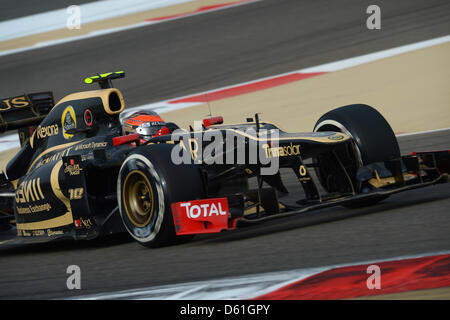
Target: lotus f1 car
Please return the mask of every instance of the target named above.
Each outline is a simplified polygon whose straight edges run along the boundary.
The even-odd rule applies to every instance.
[[[221,117],[204,119],[201,126],[184,131],[172,123],[165,123],[155,114],[145,112],[130,120],[119,117],[125,108],[122,92],[112,86],[112,80],[123,77],[123,72],[99,74],[86,79],[85,83],[98,83],[101,89],[70,94],[54,105],[51,93],[28,95],[2,100],[0,130],[19,129],[23,146],[0,175],[3,228],[16,228],[18,238],[48,240],[63,238],[91,239],[104,234],[127,232],[142,245],[153,247],[188,241],[195,234],[212,233],[330,206],[358,207],[375,204],[392,194],[448,181],[450,151],[422,152],[401,156],[396,138],[389,124],[373,107],[360,104],[344,106],[328,112],[319,119],[310,133],[286,133],[275,124],[259,120],[258,114],[240,124],[224,124]],[[292,174],[297,185],[289,189],[284,182],[285,176]],[[149,134],[145,129],[159,124],[157,133]],[[268,175],[267,170],[275,161],[277,165]],[[209,158],[202,156],[209,146]],[[212,140],[220,141],[211,148]]]

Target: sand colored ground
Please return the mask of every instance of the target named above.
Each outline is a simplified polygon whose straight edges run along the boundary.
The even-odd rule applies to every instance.
[[[92,32],[102,30],[128,26],[143,22],[148,19],[168,16],[195,11],[202,7],[233,2],[236,0],[196,0],[189,2],[170,6],[151,10],[144,11],[133,14],[107,19],[100,21],[84,24],[83,23],[79,30],[76,29],[70,30],[62,26],[62,29],[47,32],[18,38],[0,42],[0,51],[10,50],[28,47],[44,41],[56,40],[81,36],[86,35]]]
[[[411,132],[450,127],[450,42],[365,64],[264,90],[220,100],[210,103],[213,115],[223,115],[225,123],[240,122],[257,112],[261,113],[262,119],[277,123],[286,131],[311,131],[318,118],[327,111],[339,106],[356,103],[364,103],[373,106],[382,113],[397,133]],[[175,111],[165,114],[165,118],[170,121],[175,121],[185,127],[194,119],[202,119],[209,113],[206,103],[192,108]]]
[[[425,290],[410,291],[406,292],[389,294],[369,296],[367,297],[360,297],[353,300],[450,300],[450,287],[444,287],[446,288],[441,288]]]
[[[18,147],[6,151],[0,152],[0,170],[2,170],[4,171],[6,167],[8,161],[14,157],[14,155],[21,149]]]

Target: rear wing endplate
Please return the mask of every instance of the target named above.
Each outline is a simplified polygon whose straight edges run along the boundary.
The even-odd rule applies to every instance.
[[[0,133],[13,130],[18,130],[21,145],[23,145],[32,134],[36,128],[46,116],[54,106],[54,100],[52,92],[40,92],[38,93],[33,93],[1,99],[0,100]]]

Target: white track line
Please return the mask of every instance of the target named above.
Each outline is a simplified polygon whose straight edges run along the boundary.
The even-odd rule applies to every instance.
[[[450,127],[446,128],[436,129],[431,130],[419,131],[415,132],[407,133],[396,134],[396,137],[402,137],[415,135],[431,133],[438,132],[447,131],[445,130],[450,130]]]
[[[365,261],[312,268],[291,270],[280,272],[274,272],[219,279],[160,286],[138,289],[111,292],[73,297],[68,299],[81,300],[124,299],[141,300],[208,300],[251,299],[279,289],[287,285],[304,279],[319,273],[333,269],[351,266],[366,265],[390,261],[394,261],[410,259],[431,256],[436,256],[450,253],[450,251],[435,252],[381,259],[377,259]]]
[[[225,6],[199,12],[189,13],[185,15],[181,15],[174,17],[166,19],[154,21],[143,21],[139,23],[133,24],[126,26],[113,28],[94,31],[90,33],[85,35],[55,40],[51,40],[38,43],[28,47],[23,48],[0,51],[0,56],[8,55],[41,48],[51,46],[57,45],[69,42],[82,40],[90,38],[133,29],[156,24],[190,17],[194,16],[213,12],[227,9],[252,3],[262,1],[264,0],[248,0],[246,1],[237,3]],[[125,1],[120,0],[121,3],[127,5],[129,0]],[[176,1],[183,2],[187,2],[178,0]],[[230,0],[230,4],[234,1]],[[0,25],[0,30],[2,28]],[[176,0],[169,0],[174,1]],[[57,28],[60,29],[61,27]]]
[[[336,71],[356,66],[367,63],[386,58],[409,52],[433,46],[445,43],[450,41],[450,35],[432,39],[393,48],[377,52],[334,62],[325,64],[319,66],[303,69],[299,72],[309,73],[310,72],[329,72]]]
[[[161,8],[187,2],[196,1],[194,0],[155,0],[151,1],[145,0],[103,0],[79,5],[81,22],[81,29],[83,24],[131,14],[139,12]],[[0,41],[3,41],[12,39],[41,33],[66,28],[67,21],[70,16],[66,8],[59,9],[0,22]]]

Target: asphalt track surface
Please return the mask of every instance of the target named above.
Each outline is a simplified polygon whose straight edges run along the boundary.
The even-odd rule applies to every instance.
[[[448,34],[450,4],[446,1],[382,2],[382,33],[365,29],[365,9],[371,3],[359,1],[322,2],[274,1],[266,0],[258,3],[92,39],[6,56],[0,58],[0,74],[9,76],[0,78],[0,96],[8,96],[28,91],[53,89],[57,97],[82,88],[79,80],[92,72],[125,69],[129,78],[118,83],[130,106],[165,99],[372,52]],[[0,249],[0,299],[36,299],[57,298],[248,274],[322,266],[450,250],[450,189],[448,185],[439,185],[392,196],[376,206],[353,210],[338,207],[325,209],[223,234],[199,236],[188,244],[156,249],[146,249],[123,235],[86,242],[66,242],[10,248],[3,244]],[[403,152],[443,149],[450,149],[450,130],[398,138]],[[73,264],[80,266],[82,273],[82,290],[70,291],[66,289],[66,268]]]

